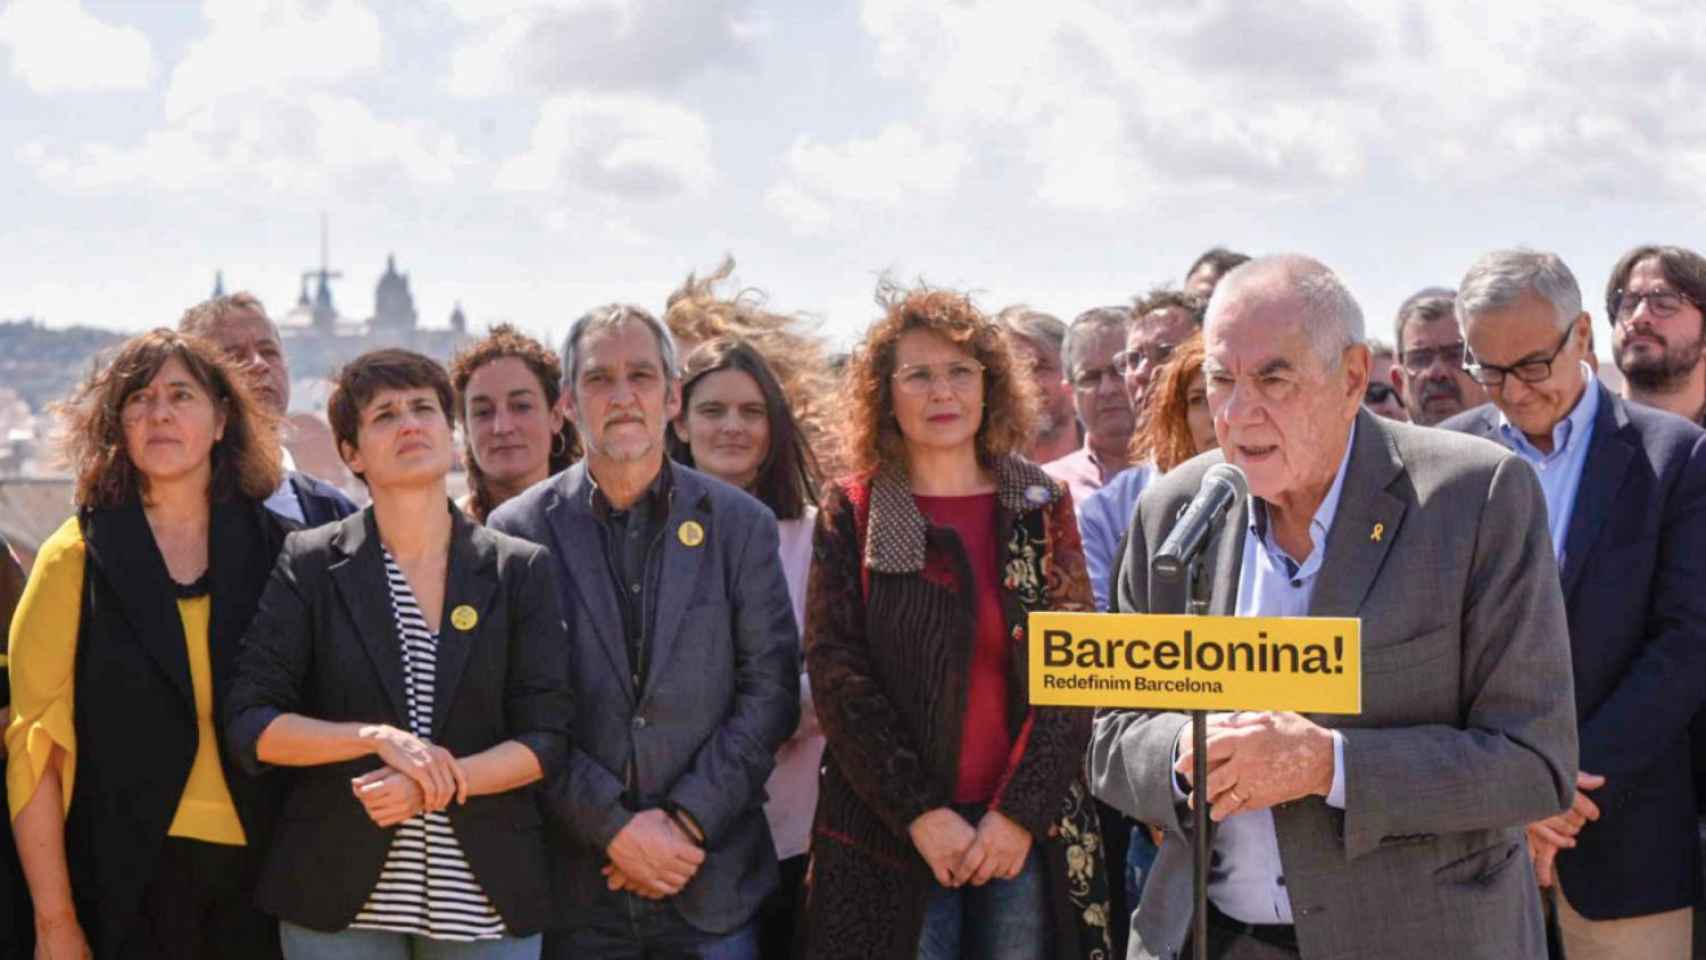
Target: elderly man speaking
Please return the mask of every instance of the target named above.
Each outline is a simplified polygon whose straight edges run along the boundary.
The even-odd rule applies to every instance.
[[[1130,958],[1172,958],[1184,955],[1192,908],[1188,803],[1207,800],[1213,824],[1209,927],[1210,955],[1227,960],[1383,958],[1543,958],[1545,953],[1541,911],[1523,825],[1564,810],[1574,794],[1577,752],[1568,633],[1541,488],[1528,465],[1491,442],[1393,422],[1359,411],[1370,364],[1360,308],[1331,270],[1308,258],[1285,256],[1255,260],[1231,272],[1213,293],[1204,327],[1209,400],[1221,449],[1198,457],[1158,480],[1140,501],[1117,586],[1116,610],[1174,612],[1184,608],[1176,586],[1149,577],[1150,559],[1211,466],[1224,458],[1247,472],[1251,497],[1233,507],[1205,553],[1214,614],[1249,616],[1344,616],[1362,618],[1363,713],[1344,717],[1251,712],[1211,717],[1208,783],[1193,786],[1188,717],[1179,713],[1111,711],[1098,718],[1090,759],[1097,796],[1168,834],[1132,926]]]

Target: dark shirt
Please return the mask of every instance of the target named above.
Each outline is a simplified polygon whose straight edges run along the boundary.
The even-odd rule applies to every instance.
[[[615,510],[594,480],[591,493],[591,506],[602,531],[604,556],[619,600],[633,686],[636,692],[642,688],[646,677],[651,630],[655,615],[663,530],[669,511],[670,471],[667,460],[653,481],[636,501],[623,510]]]

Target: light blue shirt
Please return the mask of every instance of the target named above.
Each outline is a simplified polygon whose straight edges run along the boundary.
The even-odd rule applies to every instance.
[[[1158,474],[1153,464],[1146,463],[1133,466],[1121,472],[1101,489],[1096,491],[1077,504],[1077,519],[1097,611],[1109,611],[1115,590],[1108,580],[1122,539],[1129,528],[1141,493]]]
[[[1552,429],[1552,452],[1544,454],[1500,412],[1497,431],[1504,444],[1535,469],[1544,495],[1555,556],[1561,570],[1564,564],[1567,533],[1592,436],[1600,401],[1597,380],[1588,364],[1582,362],[1585,387],[1573,410]]]
[[[1340,500],[1355,433],[1354,421],[1336,477],[1309,524],[1312,549],[1301,565],[1277,544],[1267,523],[1267,504],[1252,496],[1249,503],[1249,530],[1245,539],[1235,612],[1236,616],[1309,616],[1311,600],[1327,547],[1327,540]],[[1214,859],[1209,881],[1208,896],[1222,912],[1236,920],[1256,924],[1292,924],[1293,917],[1271,808],[1231,816],[1219,824],[1213,844]],[[1342,736],[1334,731],[1334,772],[1326,803],[1343,810],[1345,789]]]

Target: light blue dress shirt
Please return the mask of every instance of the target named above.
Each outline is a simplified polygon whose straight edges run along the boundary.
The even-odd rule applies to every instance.
[[[1500,412],[1498,420],[1498,433],[1504,444],[1535,469],[1543,491],[1556,559],[1561,570],[1564,564],[1567,533],[1592,436],[1600,401],[1597,380],[1589,365],[1583,362],[1585,388],[1572,411],[1552,428],[1552,452],[1544,454]]]
[[[1235,612],[1237,616],[1307,617],[1327,546],[1327,539],[1338,507],[1355,434],[1354,421],[1337,475],[1310,522],[1309,533],[1313,549],[1300,565],[1277,544],[1267,523],[1267,505],[1251,496],[1248,509],[1249,531],[1245,539]],[[1230,918],[1252,924],[1292,924],[1293,917],[1271,808],[1230,816],[1216,828],[1208,894],[1215,905]],[[1342,736],[1334,731],[1334,772],[1326,803],[1336,808],[1344,808],[1345,792]]]
[[[1108,580],[1121,541],[1130,526],[1140,494],[1159,473],[1152,464],[1145,463],[1133,466],[1121,472],[1101,489],[1096,491],[1077,504],[1077,518],[1097,611],[1111,610],[1111,601],[1114,591]]]

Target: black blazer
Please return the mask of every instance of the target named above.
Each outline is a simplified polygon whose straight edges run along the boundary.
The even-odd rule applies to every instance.
[[[255,748],[262,731],[281,714],[294,713],[331,722],[383,723],[408,730],[400,641],[395,630],[379,536],[371,508],[336,523],[289,536],[245,641],[237,677],[225,714],[230,748],[245,769],[264,769]],[[432,740],[460,758],[513,739],[532,749],[548,777],[562,766],[572,711],[567,684],[567,641],[548,556],[540,548],[474,525],[446,501],[454,521],[436,667]],[[396,829],[377,828],[351,793],[349,779],[382,766],[375,755],[344,762],[293,769],[274,841],[266,854],[256,902],[267,912],[312,930],[337,931],[348,926],[374,889]],[[543,928],[548,910],[544,841],[534,787],[452,803],[448,816],[473,873],[512,933],[525,935]],[[469,630],[456,629],[449,611],[472,606],[478,618]]]
[[[665,459],[672,473],[650,650],[651,664],[641,690],[632,684],[619,605],[590,498],[593,485],[584,460],[494,510],[489,525],[551,547],[553,578],[570,626],[578,740],[562,775],[547,782],[546,793],[557,854],[552,865],[566,902],[556,927],[572,926],[602,889],[607,846],[637,808],[676,805],[692,815],[706,835],[707,859],[672,904],[687,921],[704,932],[729,932],[747,921],[777,882],[777,857],[762,806],[775,752],[798,726],[800,669],[798,631],[779,557],[777,522],[769,508],[737,488]]]
[[[343,492],[330,484],[298,471],[288,471],[287,479],[303,510],[305,527],[312,528],[343,519],[357,511],[356,507]]]
[[[190,666],[175,589],[140,504],[83,511],[80,518],[87,552],[73,681],[78,764],[65,830],[66,851],[78,916],[96,957],[114,956],[135,932],[142,900],[193,764],[199,738]],[[226,701],[234,679],[239,646],[285,535],[285,524],[253,500],[239,499],[212,507],[208,544],[211,605],[209,646],[215,718]],[[233,764],[220,752],[226,782],[252,852],[264,848],[276,808],[271,786]],[[252,888],[259,859],[256,855],[230,883]]]
[[[1575,849],[1561,851],[1556,863],[1570,903],[1584,916],[1597,920],[1639,916],[1694,905],[1702,886],[1688,724],[1706,696],[1706,433],[1683,418],[1621,399],[1596,383],[1600,402],[1567,533],[1560,571],[1569,624],[1580,741],[1580,770],[1606,776],[1606,785],[1588,795],[1601,807],[1601,819],[1584,827]],[[1456,416],[1441,425],[1498,441],[1498,411],[1489,404]]]

